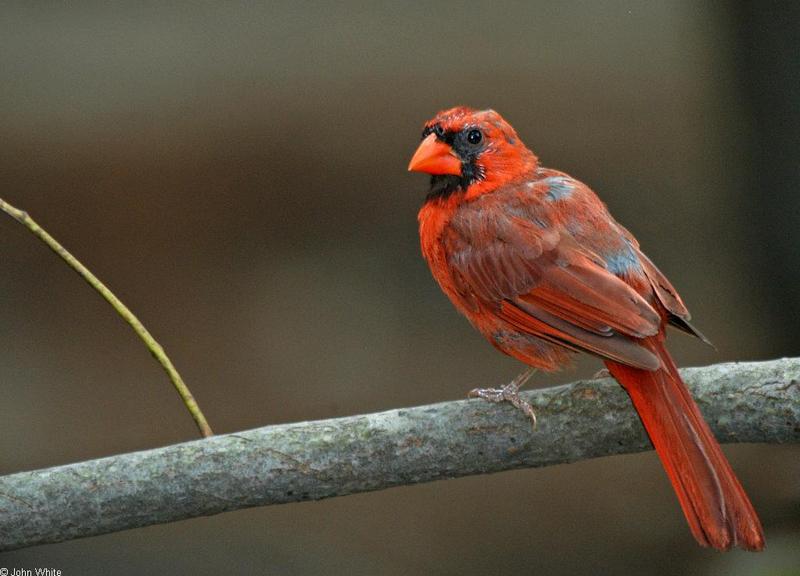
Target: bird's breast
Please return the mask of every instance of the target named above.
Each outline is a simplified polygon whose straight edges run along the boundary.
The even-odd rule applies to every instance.
[[[430,268],[433,275],[442,288],[449,296],[453,288],[448,263],[448,258],[443,239],[446,229],[449,225],[457,207],[456,203],[446,199],[432,199],[425,202],[418,215],[421,251]]]

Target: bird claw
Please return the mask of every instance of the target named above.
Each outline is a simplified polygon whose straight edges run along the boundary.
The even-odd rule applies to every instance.
[[[514,380],[501,388],[478,388],[471,390],[468,394],[468,398],[480,398],[490,402],[509,402],[516,408],[522,411],[527,417],[531,419],[534,431],[537,425],[537,421],[534,409],[530,403],[522,399],[519,395],[519,390],[524,384],[534,373],[535,369],[528,369]]]
[[[610,371],[608,369],[604,368],[599,370],[592,376],[592,380],[607,378],[611,377]]]

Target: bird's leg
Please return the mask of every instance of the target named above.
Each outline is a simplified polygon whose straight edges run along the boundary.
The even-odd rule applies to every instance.
[[[501,388],[477,388],[470,391],[468,395],[469,398],[481,398],[487,401],[494,402],[508,402],[521,411],[531,419],[534,430],[537,423],[535,413],[531,404],[524,400],[519,395],[519,390],[531,377],[535,372],[535,368],[529,367],[512,381]]]

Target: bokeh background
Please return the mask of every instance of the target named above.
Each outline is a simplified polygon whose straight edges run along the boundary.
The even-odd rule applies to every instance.
[[[296,420],[333,417],[460,398],[472,387],[505,383],[521,366],[490,348],[446,302],[419,255],[415,216],[428,182],[405,170],[423,123],[438,110],[457,104],[496,108],[547,164],[589,182],[678,288],[717,351],[677,334],[671,345],[681,366],[800,354],[796,331],[800,314],[800,172],[797,163],[800,90],[797,4],[674,2],[365,3],[349,1],[328,4],[272,3],[91,4],[4,3],[0,10],[0,196],[28,211],[116,291],[164,344],[219,433]],[[727,446],[726,450],[764,520],[770,546],[763,555],[712,553],[695,546],[656,457],[651,453],[429,484],[318,502],[250,510],[10,553],[0,558],[3,567],[59,567],[65,574],[218,573],[319,574],[713,574],[790,573],[800,564],[800,450],[795,446]],[[0,219],[0,474],[44,467],[193,439],[197,432],[167,380],[131,331],[92,290],[22,227],[3,215]],[[592,374],[600,364],[589,357],[561,374],[536,376],[536,385],[547,386]]]

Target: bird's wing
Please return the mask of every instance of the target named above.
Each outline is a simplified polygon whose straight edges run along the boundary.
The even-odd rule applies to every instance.
[[[660,366],[660,361],[636,340],[658,333],[661,323],[660,315],[643,297],[616,275],[607,270],[602,259],[578,245],[572,236],[553,227],[542,226],[533,220],[496,209],[488,214],[474,209],[461,214],[450,236],[444,238],[455,287],[465,300],[479,300],[485,309],[516,329],[575,350],[583,350],[599,356],[636,367],[653,370]]]
[[[621,225],[617,224],[626,239],[635,251],[638,260],[659,302],[668,313],[668,319],[670,324],[683,331],[698,338],[705,343],[713,346],[703,333],[690,323],[691,316],[677,291],[666,277],[656,266],[640,249],[638,243],[631,233]]]

